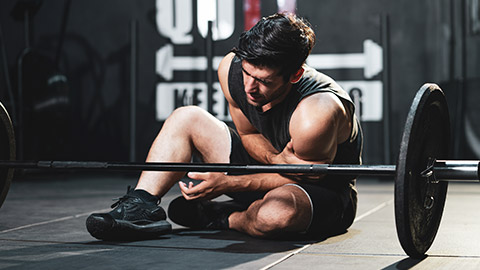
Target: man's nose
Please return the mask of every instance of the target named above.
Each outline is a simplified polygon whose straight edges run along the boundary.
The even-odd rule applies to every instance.
[[[244,83],[245,91],[250,92],[256,89],[258,85],[258,84],[254,78],[247,76],[246,76],[244,80]]]

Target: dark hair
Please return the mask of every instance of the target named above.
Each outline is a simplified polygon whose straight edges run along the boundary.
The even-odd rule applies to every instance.
[[[264,17],[254,26],[249,30],[241,34],[239,41],[238,47],[232,50],[241,60],[245,60],[255,66],[264,66],[272,68],[279,68],[280,74],[286,80],[301,67],[310,53],[315,43],[315,36],[314,32],[307,21],[292,14],[282,13],[278,13],[268,17]]]

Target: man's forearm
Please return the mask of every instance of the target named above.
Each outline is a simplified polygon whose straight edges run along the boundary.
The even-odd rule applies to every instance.
[[[230,192],[256,191],[268,191],[281,186],[291,183],[295,183],[295,181],[279,174],[269,173],[257,173],[259,174],[236,175],[228,175],[230,186]]]
[[[247,134],[245,135],[241,135],[242,144],[247,151],[251,157],[260,162],[266,164],[272,164],[272,158],[279,153],[263,135],[259,134]]]

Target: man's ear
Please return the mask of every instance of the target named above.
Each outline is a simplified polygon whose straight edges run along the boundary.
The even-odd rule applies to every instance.
[[[291,76],[290,81],[293,84],[298,82],[302,76],[304,71],[304,69],[302,66],[296,73]]]

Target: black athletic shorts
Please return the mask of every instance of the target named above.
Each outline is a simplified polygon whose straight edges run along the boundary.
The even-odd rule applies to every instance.
[[[307,194],[311,202],[312,208],[312,217],[310,225],[304,234],[309,237],[324,237],[345,232],[348,227],[352,224],[356,214],[357,196],[356,190],[352,187],[349,187],[350,191],[350,201],[345,205],[339,192],[317,185],[305,183],[296,183],[291,185],[297,186]],[[249,156],[242,144],[238,133],[233,129],[229,127],[231,136],[231,145],[230,162],[233,164],[259,164],[256,160]],[[262,199],[266,192],[238,192],[226,194],[231,197],[236,201],[243,204],[248,205],[257,200]]]

